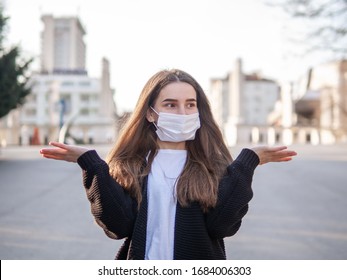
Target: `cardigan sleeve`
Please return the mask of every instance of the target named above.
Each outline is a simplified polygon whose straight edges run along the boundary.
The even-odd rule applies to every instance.
[[[130,196],[109,174],[109,168],[106,162],[99,157],[95,150],[90,150],[80,156],[77,161],[83,172],[83,184],[85,188],[88,199],[91,205],[91,211],[98,225],[102,227],[108,237],[115,239],[121,239],[131,235],[135,217],[133,209],[135,201]]]
[[[241,221],[248,210],[248,202],[252,199],[253,195],[252,187],[251,187],[254,171],[259,163],[259,159],[255,152],[249,149],[243,149],[240,154],[232,164],[227,167],[227,174],[221,181],[219,185],[217,205],[206,214],[206,225],[210,236],[214,238],[222,238],[233,235],[237,232],[241,225]]]

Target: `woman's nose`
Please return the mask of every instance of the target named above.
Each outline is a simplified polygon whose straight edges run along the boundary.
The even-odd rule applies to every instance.
[[[183,106],[179,106],[178,108],[178,112],[176,113],[184,115],[186,114],[186,109],[184,105]]]

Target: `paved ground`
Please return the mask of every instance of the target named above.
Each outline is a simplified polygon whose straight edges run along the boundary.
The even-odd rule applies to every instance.
[[[250,205],[250,209],[239,232],[233,237],[225,239],[229,259],[299,259],[347,259],[347,145],[338,146],[294,146],[300,155],[291,163],[269,164],[257,168],[254,178],[254,197]],[[0,150],[0,259],[112,259],[121,242],[109,239],[93,221],[81,181],[81,170],[74,164],[43,159],[38,154],[39,147],[11,147]],[[97,151],[104,156],[110,147],[96,146]],[[233,154],[237,155],[239,148],[233,148]]]

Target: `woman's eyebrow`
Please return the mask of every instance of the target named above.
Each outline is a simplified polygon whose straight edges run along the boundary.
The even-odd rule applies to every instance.
[[[168,98],[162,101],[163,102],[178,102],[178,100],[176,99],[172,99]]]
[[[178,99],[166,98],[168,99],[163,100],[162,103],[165,102],[178,102]],[[186,99],[185,102],[197,102],[195,98],[189,98],[191,99]]]

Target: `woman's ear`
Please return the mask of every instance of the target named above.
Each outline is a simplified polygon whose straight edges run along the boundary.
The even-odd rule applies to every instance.
[[[154,114],[152,110],[149,108],[147,111],[146,115],[146,119],[150,122],[154,122],[155,120],[153,114]]]

